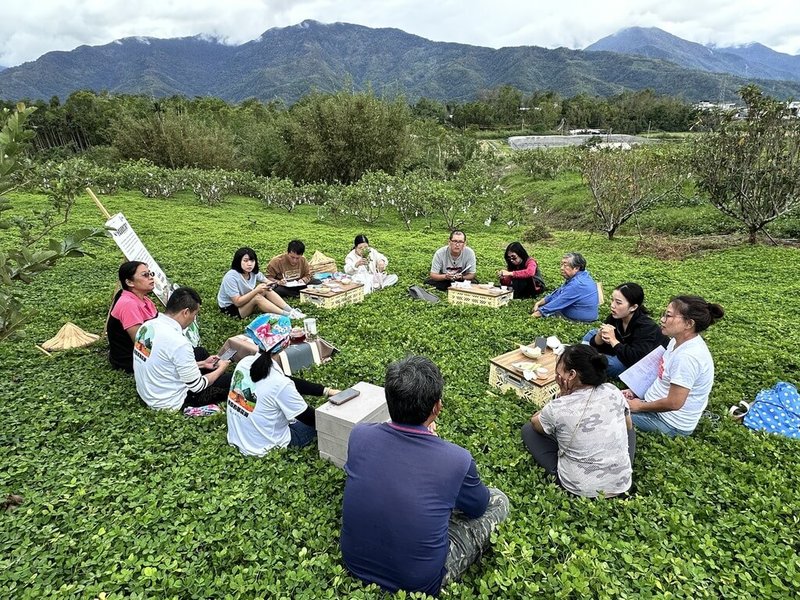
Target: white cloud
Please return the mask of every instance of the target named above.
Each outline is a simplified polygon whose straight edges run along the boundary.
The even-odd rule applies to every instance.
[[[70,50],[82,44],[101,45],[122,37],[179,37],[205,34],[235,45],[254,39],[269,28],[291,26],[309,18],[323,22],[348,22],[373,27],[393,27],[437,41],[447,41],[494,47],[528,45],[580,48],[627,26],[659,27],[691,41],[721,45],[742,44],[755,41],[790,54],[800,53],[800,12],[786,0],[761,3],[742,0],[623,0],[561,0],[554,2],[424,0],[288,0],[184,0],[84,0],[78,3],[61,0],[40,0],[34,3],[7,2],[0,11],[0,64],[8,66],[31,60],[51,50]]]

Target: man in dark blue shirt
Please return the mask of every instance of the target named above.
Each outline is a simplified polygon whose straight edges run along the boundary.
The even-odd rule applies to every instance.
[[[391,423],[356,425],[349,439],[343,506],[341,548],[345,564],[352,574],[369,583],[375,583],[392,592],[400,589],[436,595],[444,583],[460,576],[477,558],[488,543],[492,527],[507,517],[509,501],[501,491],[488,488],[481,482],[474,459],[467,450],[439,438],[435,432],[435,420],[442,410],[443,377],[435,364],[423,357],[412,356],[389,365],[386,375],[385,392]]]

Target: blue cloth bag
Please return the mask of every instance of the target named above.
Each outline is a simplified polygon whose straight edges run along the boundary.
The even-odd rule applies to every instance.
[[[795,386],[785,382],[778,382],[773,388],[760,391],[756,396],[755,401],[745,415],[743,421],[745,425],[751,429],[775,433],[794,439],[800,439],[800,396]]]

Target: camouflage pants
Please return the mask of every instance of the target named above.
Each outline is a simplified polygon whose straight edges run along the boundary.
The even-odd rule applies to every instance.
[[[451,581],[459,579],[470,566],[479,559],[484,549],[488,546],[492,529],[507,517],[509,510],[509,500],[503,492],[494,488],[489,488],[490,494],[489,503],[486,511],[481,517],[474,519],[469,519],[459,511],[454,511],[449,522],[449,550],[446,562],[446,573],[442,583],[442,587]]]

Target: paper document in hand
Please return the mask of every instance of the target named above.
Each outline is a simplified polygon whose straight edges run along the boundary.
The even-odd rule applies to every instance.
[[[291,280],[285,282],[284,287],[299,287],[307,285],[304,281],[300,280]]]
[[[658,376],[660,363],[665,350],[664,346],[658,346],[647,355],[624,371],[619,376],[620,380],[624,383],[635,393],[638,398],[644,398],[646,392]]]

